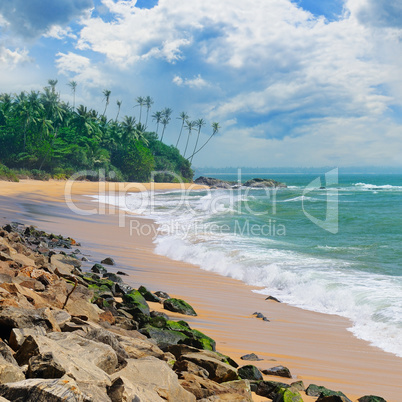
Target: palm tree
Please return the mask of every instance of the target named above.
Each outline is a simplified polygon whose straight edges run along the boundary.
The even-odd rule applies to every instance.
[[[67,85],[70,87],[73,94],[73,109],[75,109],[75,99],[77,84],[78,86],[77,82],[72,80],[73,81],[70,81]]]
[[[185,157],[189,141],[191,135],[191,131],[193,130],[195,123],[195,122],[187,120],[186,119],[185,128],[188,129],[188,136],[185,149],[183,156]]]
[[[144,101],[144,103],[147,109],[146,119],[145,126],[147,126],[149,112],[154,102],[152,98],[149,96],[147,96]]]
[[[121,124],[122,128],[123,136],[123,141],[126,143],[133,139],[136,140],[138,139],[137,132],[135,127],[136,121],[135,117],[129,116],[125,116]]]
[[[111,91],[106,89],[104,91],[103,89],[103,94],[105,98],[104,97],[105,101],[105,108],[102,116],[105,116],[107,108],[109,104],[110,94],[111,96]]]
[[[58,80],[56,79],[52,80],[54,79],[50,79],[49,78],[48,83],[50,85],[53,95],[55,92],[55,88],[58,82]]]
[[[136,102],[138,103],[135,105],[140,107],[139,123],[141,123],[142,109],[142,108],[145,104],[145,97],[144,99],[141,95],[140,97],[137,97]]]
[[[169,124],[171,117],[170,117],[173,111],[171,108],[165,108],[162,112],[163,117],[161,121],[162,125],[163,125],[163,129],[160,141],[162,141],[167,124]]]
[[[122,102],[121,100],[117,100],[116,103],[118,107],[118,110],[115,120],[116,123],[120,112],[120,107],[121,109]]]
[[[206,123],[204,119],[202,118],[199,119],[194,122],[194,124],[197,128],[198,126],[198,132],[196,141],[193,153],[191,156],[190,164],[191,162],[192,164],[193,157],[197,147],[199,139],[200,132],[202,127],[205,126]]]
[[[162,111],[156,111],[152,116],[153,120],[155,120],[157,125],[156,130],[156,134],[158,134],[159,125],[163,117],[163,115]]]
[[[207,144],[215,134],[217,134],[220,128],[219,123],[217,122],[213,122],[212,125],[213,132],[212,133],[206,142],[195,152],[190,156],[193,156],[202,150]]]
[[[185,111],[181,112],[179,117],[176,118],[182,120],[182,122],[179,136],[176,144],[176,148],[177,148],[182,134],[182,132],[184,125],[185,121],[189,119],[189,117]]]

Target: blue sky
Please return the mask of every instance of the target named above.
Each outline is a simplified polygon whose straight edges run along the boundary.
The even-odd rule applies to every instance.
[[[67,84],[71,79],[78,82],[76,101],[103,112],[103,89],[111,89],[111,103],[108,110],[108,118],[115,118],[117,100],[123,101],[121,115],[138,115],[135,99],[139,96],[151,96],[155,102],[152,113],[168,106],[174,110],[174,117],[184,110],[194,119],[203,118],[208,122],[202,132],[201,142],[207,139],[212,121],[220,122],[221,132],[194,159],[195,166],[349,166],[353,165],[402,166],[402,1],[370,0],[256,0],[249,2],[238,0],[123,0],[3,0],[0,4],[0,92],[11,92],[43,88],[49,78],[57,78],[61,98],[72,103],[72,95]],[[176,143],[181,122],[173,117],[164,137],[168,143]]]

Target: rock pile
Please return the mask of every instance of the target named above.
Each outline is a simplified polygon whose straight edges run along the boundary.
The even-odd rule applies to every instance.
[[[82,269],[80,246],[74,239],[47,233],[14,222],[0,229],[0,401],[83,401],[87,402],[160,401],[182,402],[199,401],[252,401],[251,389],[259,395],[278,401],[303,401],[299,391],[304,391],[304,386],[300,381],[292,384],[263,380],[262,372],[252,364],[240,367],[230,357],[217,353],[214,339],[191,327],[185,320],[173,320],[165,313],[152,310],[150,303],[160,303],[165,310],[187,315],[196,315],[196,311],[184,300],[172,298],[164,291],[152,292],[143,286],[135,289],[125,283],[117,273],[109,272],[102,264],[96,264],[86,270]],[[333,400],[348,401],[345,395],[310,385],[307,394],[318,396],[319,401]],[[271,369],[270,374],[292,377],[286,368],[280,366]],[[112,265],[113,259],[105,259],[102,263]],[[371,396],[361,401],[381,400]],[[261,360],[252,353],[250,360]]]

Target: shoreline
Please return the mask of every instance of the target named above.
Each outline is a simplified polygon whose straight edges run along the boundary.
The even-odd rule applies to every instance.
[[[232,357],[239,363],[244,364],[239,358],[243,354],[254,352],[265,360],[256,363],[257,367],[264,369],[280,364],[289,367],[296,380],[304,380],[306,387],[310,382],[333,389],[341,390],[353,399],[368,394],[383,396],[390,402],[397,402],[402,386],[398,385],[401,371],[402,359],[371,346],[366,342],[355,338],[347,329],[350,325],[347,319],[308,311],[287,305],[264,300],[265,296],[250,292],[255,288],[236,280],[206,271],[189,264],[172,260],[153,253],[154,245],[149,237],[127,238],[127,228],[118,228],[116,215],[96,215],[88,217],[74,217],[64,204],[64,182],[44,182],[24,181],[19,183],[0,183],[3,216],[3,207],[13,216],[28,224],[34,222],[43,229],[70,234],[78,239],[94,254],[113,257],[118,264],[118,268],[130,274],[126,281],[133,284],[143,284],[154,291],[163,290],[174,295],[178,295],[195,307],[200,316],[188,320],[194,328],[199,329],[217,341],[217,350]],[[82,196],[97,190],[98,182],[85,182],[73,188],[73,200],[84,209],[91,207],[91,201]],[[252,317],[253,311],[260,311],[272,321],[266,322]],[[130,218],[142,224],[155,224],[148,220],[134,215]],[[281,382],[282,378],[268,376]]]

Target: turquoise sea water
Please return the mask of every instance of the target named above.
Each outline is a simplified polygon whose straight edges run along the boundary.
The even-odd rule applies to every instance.
[[[156,239],[156,252],[177,260],[183,260],[197,265],[204,269],[235,278],[252,285],[262,287],[258,292],[275,296],[285,302],[306,309],[348,317],[352,322],[350,330],[358,337],[366,340],[386,351],[402,356],[402,175],[340,175],[330,186],[322,176],[320,184],[315,174],[276,174],[266,176],[287,184],[289,188],[276,190],[252,189],[219,190],[183,192],[175,191],[156,194],[152,197],[136,194],[107,201],[155,219],[161,226],[161,233]],[[236,175],[220,175],[216,178],[237,181]],[[242,182],[256,175],[244,175]]]

